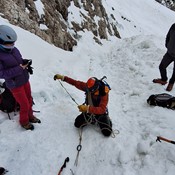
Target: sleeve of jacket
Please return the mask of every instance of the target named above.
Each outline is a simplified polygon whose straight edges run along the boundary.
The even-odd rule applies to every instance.
[[[0,60],[0,78],[5,79],[10,79],[15,77],[23,73],[24,69],[23,71],[23,68],[19,65],[22,64],[22,56],[20,52],[17,48],[14,48],[13,53],[11,55],[16,58],[17,57],[19,62],[20,59],[20,62],[19,63],[12,66],[7,66],[9,64],[7,63],[11,61],[9,60],[7,60],[6,63],[3,63],[4,62]],[[6,64],[6,66],[4,66],[4,64]]]
[[[12,67],[13,68],[4,69],[2,64],[0,62],[0,78],[4,79],[8,79],[13,78],[23,73],[23,71],[22,67],[18,66]]]
[[[175,24],[173,24],[170,28],[166,36],[165,45],[166,49],[167,48],[168,43],[170,39],[170,33],[173,28],[175,28]]]
[[[169,31],[166,37],[165,44],[166,49],[170,38],[170,34]]]
[[[106,95],[101,97],[101,99],[100,103],[98,107],[90,106],[89,107],[88,113],[94,114],[97,115],[104,114],[106,111],[108,103],[109,94],[107,93]]]
[[[67,82],[69,84],[74,86],[78,89],[84,91],[86,91],[86,83],[84,82],[75,80],[69,77],[65,76],[63,81]]]

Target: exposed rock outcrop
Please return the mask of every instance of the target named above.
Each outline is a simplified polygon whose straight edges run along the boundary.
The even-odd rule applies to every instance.
[[[69,51],[72,51],[74,46],[76,45],[80,36],[77,32],[81,31],[85,32],[86,30],[92,32],[94,36],[94,39],[96,42],[101,44],[100,39],[108,39],[109,35],[114,36],[120,38],[117,28],[115,24],[115,17],[111,18],[112,15],[108,16],[104,7],[101,0],[39,0],[0,0],[0,4],[1,16],[3,13],[3,17],[7,19],[13,24],[21,27],[37,35],[48,42],[53,44],[56,46]],[[79,15],[79,19],[75,19],[77,14]],[[113,22],[109,22],[109,17]],[[73,13],[76,12],[76,15]]]
[[[154,0],[160,3],[170,9],[174,11],[175,11],[175,4],[174,0]]]

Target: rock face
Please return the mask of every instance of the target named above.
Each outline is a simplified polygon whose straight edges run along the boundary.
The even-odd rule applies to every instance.
[[[170,9],[174,11],[175,11],[175,4],[174,0],[154,0],[160,3]]]
[[[116,25],[115,26],[116,20],[111,13],[109,17],[102,3],[102,0],[40,0],[0,0],[0,6],[1,16],[9,20],[9,22],[20,27],[25,29],[37,35],[46,41],[55,45],[65,50],[72,51],[74,46],[77,44],[78,40],[81,36],[82,32],[89,31],[93,33],[94,39],[97,43],[101,44],[100,40],[105,39],[107,40],[109,36],[115,36],[120,38]],[[76,18],[78,14],[78,19]],[[81,32],[81,34],[78,33]]]

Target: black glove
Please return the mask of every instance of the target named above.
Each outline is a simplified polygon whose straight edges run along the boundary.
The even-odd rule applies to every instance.
[[[33,74],[33,67],[31,66],[32,64],[32,60],[30,59],[23,59],[23,65],[26,65],[27,63],[27,67],[26,68],[29,73],[29,74]]]
[[[33,67],[31,67],[30,64],[27,68],[27,71],[31,74],[33,74]]]
[[[32,64],[32,60],[30,59],[23,59],[23,64],[21,65],[27,65],[25,64],[31,65]]]

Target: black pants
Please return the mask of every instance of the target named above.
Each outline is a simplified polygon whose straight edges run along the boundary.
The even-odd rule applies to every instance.
[[[174,62],[174,66],[172,76],[170,80],[169,79],[169,83],[174,84],[175,80],[175,57],[172,57],[170,54],[166,53],[163,58],[159,66],[160,74],[161,74],[161,78],[163,81],[167,81],[168,80],[166,68],[168,67],[170,63]]]
[[[112,132],[112,122],[107,114],[100,115],[96,115],[92,117],[91,116],[90,114],[85,113],[81,113],[75,120],[75,124],[74,122],[75,127],[80,128],[82,125],[82,127],[87,125],[88,124],[95,124],[97,121],[97,123],[99,126],[101,131],[104,136],[110,136]]]

